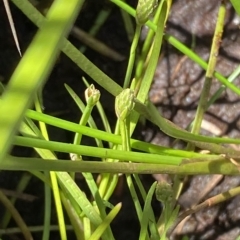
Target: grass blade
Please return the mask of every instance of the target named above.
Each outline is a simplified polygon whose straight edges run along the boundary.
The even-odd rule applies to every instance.
[[[37,33],[34,39],[18,65],[2,97],[2,102],[0,108],[1,117],[0,122],[0,133],[1,137],[0,142],[0,162],[1,162],[11,146],[12,139],[19,126],[25,112],[30,105],[36,92],[44,83],[54,65],[56,59],[60,51],[59,45],[61,45],[63,37],[66,36],[72,25],[83,3],[83,0],[73,0],[70,2],[66,0],[61,1],[55,1],[48,13],[47,16],[48,21],[44,22],[43,26]],[[9,114],[10,109],[13,114]],[[54,31],[54,34],[50,34]],[[22,0],[21,2],[26,2]]]

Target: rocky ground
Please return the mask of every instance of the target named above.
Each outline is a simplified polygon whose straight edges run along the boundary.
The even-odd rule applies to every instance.
[[[171,120],[181,127],[186,128],[193,118],[195,113],[204,79],[204,71],[196,64],[166,43],[161,56],[150,95],[150,99],[161,108],[163,115]],[[171,14],[167,26],[166,31],[185,43],[190,47],[193,45],[193,50],[205,60],[207,60],[209,56],[211,41],[214,30],[218,8],[220,1],[195,0],[191,1],[185,0],[180,0],[174,2]],[[176,230],[174,239],[186,233],[192,239],[210,239],[227,240],[236,239],[240,232],[239,224],[240,216],[239,196],[229,201],[218,205],[195,214],[179,226]],[[218,101],[211,106],[205,115],[201,130],[202,134],[217,136],[227,136],[236,138],[240,137],[239,125],[240,127],[239,110],[240,104],[239,97],[234,94],[230,90],[226,90]],[[206,176],[195,176],[188,179],[183,193],[179,200],[183,209],[187,209],[201,201],[217,194],[223,192],[239,185],[240,181],[240,177]],[[234,14],[233,10],[229,4],[226,18],[223,39],[217,64],[217,70],[227,77],[240,64],[240,35],[239,28],[240,18]],[[172,145],[172,140],[162,135],[162,133],[156,133],[151,141],[163,145]],[[210,93],[213,94],[221,84],[215,79]],[[235,85],[240,86],[240,77],[235,80]],[[202,193],[204,197],[200,200]]]
[[[204,78],[204,71],[197,65],[165,42],[162,51],[149,98],[161,109],[163,115],[185,129],[194,117]],[[218,0],[180,0],[174,1],[170,17],[166,27],[166,32],[171,34],[189,46],[204,59],[208,59],[219,4]],[[172,239],[180,239],[182,235],[187,234],[191,240],[196,239],[206,239],[229,240],[236,239],[240,232],[240,198],[236,197],[226,202],[193,215],[180,226],[176,230]],[[46,85],[43,93],[46,112],[53,113],[59,117],[78,122],[79,113],[74,103],[68,95],[63,85],[67,83],[82,97],[84,89],[81,80],[83,73],[63,55],[61,55]],[[205,116],[202,128],[202,134],[240,138],[239,128],[240,124],[239,113],[240,102],[238,97],[229,90],[226,90],[218,101],[210,107]],[[218,176],[195,176],[188,178],[182,195],[179,200],[182,209],[186,209],[203,200],[239,185],[240,177]],[[240,64],[240,33],[239,28],[240,18],[235,15],[233,10],[229,4],[222,44],[217,65],[217,70],[227,77]],[[0,73],[2,81],[6,83],[18,62],[19,57],[14,45],[5,12],[1,2],[0,9],[0,43]],[[119,20],[121,16],[117,8],[113,8],[110,17],[96,37],[126,57],[128,53],[130,44],[127,39],[123,25]],[[126,238],[131,239],[138,239],[138,225],[129,194],[126,188],[121,196],[116,196],[113,201],[123,201],[123,210],[113,225],[114,232],[119,240]],[[86,55],[107,74],[120,83],[123,81],[127,60],[116,62],[91,50],[87,50]],[[18,30],[20,42],[23,50],[27,47],[36,29],[15,7],[11,8],[16,19],[15,23]],[[102,1],[94,2],[96,7],[92,7],[93,1],[88,0],[82,16],[77,20],[76,25],[87,31],[93,22],[98,10],[107,4]],[[173,140],[158,131],[148,122],[142,132],[142,138],[153,143],[168,146],[173,144]],[[32,180],[28,192],[39,197],[31,205],[19,200],[18,206],[23,206],[21,211],[29,220],[33,224],[38,224],[36,215],[30,216],[32,211],[44,197],[36,189],[36,180]],[[21,174],[14,175],[13,179],[9,173],[0,173],[0,183],[3,188],[12,188]],[[108,96],[102,89],[102,101],[105,105],[110,119],[114,119],[113,104],[113,98]],[[70,142],[73,136],[67,132],[50,129],[52,139]],[[214,93],[221,84],[215,79],[210,93]],[[153,180],[153,176],[144,176],[144,180],[148,186]],[[71,35],[70,40],[77,46],[81,46],[80,42]],[[160,211],[160,206],[158,202],[154,201],[156,212]],[[240,77],[234,82],[240,87]],[[15,236],[9,239],[20,239]]]

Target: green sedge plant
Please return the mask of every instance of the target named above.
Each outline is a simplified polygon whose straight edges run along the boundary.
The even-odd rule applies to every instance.
[[[176,204],[176,191],[182,191],[177,176],[173,185],[154,182],[149,190],[145,189],[138,174],[167,173],[176,175],[217,174],[238,175],[240,170],[230,160],[239,158],[239,151],[220,145],[232,143],[239,144],[240,139],[210,137],[199,135],[199,128],[205,111],[220,95],[226,87],[240,96],[240,90],[233,82],[240,72],[240,66],[227,79],[215,70],[218,49],[223,29],[226,6],[224,0],[220,6],[209,61],[205,62],[195,53],[174,37],[163,31],[172,5],[172,0],[150,1],[139,0],[137,8],[133,9],[122,0],[110,0],[121,9],[125,24],[132,22],[130,15],[135,19],[136,27],[131,27],[126,30],[129,34],[129,39],[133,38],[123,87],[117,83],[98,68],[67,40],[67,36],[84,2],[83,0],[65,1],[55,0],[45,17],[27,0],[12,0],[13,4],[29,18],[39,29],[4,90],[0,100],[0,170],[26,171],[16,189],[23,192],[32,176],[39,178],[45,186],[45,211],[42,227],[35,229],[27,225],[15,207],[16,198],[8,199],[0,189],[0,201],[7,210],[0,220],[2,227],[6,229],[12,217],[25,239],[33,239],[32,231],[42,231],[42,239],[49,239],[50,232],[55,226],[50,226],[51,208],[51,193],[53,193],[54,204],[56,208],[60,239],[67,239],[67,229],[73,230],[77,239],[115,239],[110,225],[121,209],[121,199],[115,206],[111,204],[110,198],[114,191],[120,178],[125,177],[133,200],[140,226],[139,239],[168,239],[170,233],[183,216],[178,214],[180,208]],[[166,41],[206,70],[205,81],[191,132],[182,129],[163,117],[152,103],[148,102],[148,95],[156,68],[163,41]],[[42,113],[41,102],[37,93],[43,88],[61,50],[90,77],[110,94],[115,96],[115,109],[117,120],[115,129],[112,131],[106,115],[101,104],[100,92],[86,81],[85,103],[79,98],[71,87],[66,84],[66,89],[77,105],[82,115],[77,124]],[[131,137],[141,115],[158,126],[165,134],[188,143],[186,150],[179,150],[155,145],[134,139]],[[48,137],[47,124],[76,133],[72,144],[52,141]],[[39,157],[22,158],[11,156],[10,151],[13,145],[33,148]],[[85,193],[75,182],[75,172],[81,172],[93,197],[89,200]],[[216,204],[240,193],[239,187],[213,197],[212,202]],[[141,29],[146,24],[150,30],[137,58],[137,51]],[[156,217],[150,203],[154,194],[162,204],[164,210]],[[94,107],[98,108],[105,130],[99,130],[91,114]],[[211,83],[213,76],[223,84],[208,102]],[[81,144],[83,134],[96,140],[96,146],[86,146]],[[69,154],[69,159],[57,159],[55,152],[64,152]],[[208,205],[203,203],[189,211],[188,215]],[[194,151],[195,147],[205,150],[209,150],[209,154],[201,154]],[[238,1],[231,0],[232,4],[237,13],[240,11]],[[83,160],[87,156],[94,157],[94,161]],[[33,102],[36,110],[28,109]],[[99,177],[95,179],[92,173],[98,173]],[[108,147],[104,147],[103,141],[108,142]],[[13,114],[7,115],[10,108]],[[104,15],[103,24],[108,14]],[[144,201],[144,207],[139,203]],[[67,224],[66,215],[69,219]]]

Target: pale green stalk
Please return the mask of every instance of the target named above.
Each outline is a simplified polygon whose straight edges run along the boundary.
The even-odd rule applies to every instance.
[[[224,91],[226,90],[226,86],[222,85],[213,95],[210,99],[207,104],[207,109],[220,97],[223,92]],[[240,64],[231,74],[228,78],[228,81],[231,82],[232,82],[239,76],[240,72]]]
[[[75,200],[80,207],[84,213],[90,220],[95,227],[97,227],[100,223],[101,225],[102,220],[99,215],[95,209],[89,201],[86,196],[85,193],[82,192],[77,185],[72,179],[66,172],[57,172],[57,175],[59,180],[61,184],[69,193]]]
[[[51,151],[80,154],[78,155],[100,158],[108,158],[117,159],[123,161],[141,162],[150,163],[154,163],[179,165],[184,157],[170,156],[158,154],[153,154],[137,152],[130,152],[122,150],[116,150],[104,148],[84,146],[82,145],[77,146],[73,144],[64,143],[51,141],[47,141],[34,138],[30,138],[17,136],[14,140],[14,144],[18,146],[32,147],[42,149],[47,149]],[[48,159],[50,158],[44,157]],[[203,158],[204,160],[204,155]]]
[[[226,11],[226,4],[223,0],[220,5],[217,18],[217,21],[213,38],[212,43],[208,64],[205,77],[204,85],[203,85],[196,113],[194,119],[193,126],[191,130],[191,133],[198,134],[200,131],[205,112],[207,109],[208,100],[211,87],[212,83],[213,75],[216,66],[219,50],[221,43],[222,36]],[[180,180],[179,176],[175,176],[174,187],[176,195],[175,199],[177,199],[182,190],[183,186],[183,181]],[[188,143],[187,146],[187,150],[192,151],[194,151],[195,147],[195,143]]]
[[[54,198],[55,206],[56,208],[58,221],[59,225],[60,235],[62,240],[63,240],[67,239],[67,235],[65,226],[65,222],[64,217],[62,205],[60,196],[59,187],[57,181],[57,177],[55,172],[51,171],[50,172],[50,176]],[[46,124],[42,122],[39,122],[41,132],[44,139],[49,140],[48,132],[47,131]],[[41,105],[38,97],[36,97],[35,100],[35,107],[37,111],[41,113],[42,111]],[[51,211],[49,212],[48,213],[45,209],[45,215],[44,219],[49,222],[44,222],[45,226],[47,226],[49,225]],[[47,232],[48,227],[46,229],[45,227],[44,237],[46,238],[49,233],[50,232]],[[47,194],[46,196],[45,194],[45,204],[46,203],[50,201],[46,199],[47,198]],[[52,197],[50,196],[52,195],[48,194],[48,197]],[[46,188],[49,188],[47,185]],[[49,193],[47,192],[46,192],[46,194]]]
[[[101,175],[99,187],[99,191],[100,195],[104,200],[108,201],[114,191],[116,186],[117,186],[118,176],[114,179],[114,175],[107,173],[102,173]]]
[[[106,179],[106,183],[104,183],[104,181],[102,185],[102,181],[99,187],[99,191],[101,194],[101,191],[100,187],[104,188],[105,186],[105,190],[103,192],[102,190],[103,194],[100,196],[103,196],[103,199],[106,201],[108,201],[110,197],[111,197],[113,193],[116,188],[118,181],[118,174],[116,174],[121,172],[115,172],[115,174],[109,174],[108,171],[105,171],[103,175],[103,179],[107,178]]]
[[[92,110],[99,100],[100,96],[100,94],[99,90],[95,89],[94,85],[90,85],[85,91],[85,97],[86,103],[87,103],[85,108],[82,112],[82,116],[80,120],[79,125],[84,126],[87,124],[91,115]],[[87,172],[82,172],[83,175],[92,194],[95,200],[102,219],[106,217],[105,207],[103,203],[102,199],[99,193],[98,188],[91,173]],[[81,142],[82,134],[76,133],[74,139],[74,145],[79,145]],[[114,239],[110,228],[107,228],[106,234],[106,238],[109,239]],[[77,154],[76,153],[76,158],[73,159],[76,161],[81,161],[81,155]],[[84,229],[87,228],[92,228],[87,224],[90,223],[85,221],[84,224]],[[70,88],[67,89],[70,90]]]
[[[168,232],[168,237],[171,233],[180,222],[185,218],[190,215],[200,211],[201,210],[215,205],[228,200],[240,194],[240,187],[236,187],[221,193],[205,200],[205,201],[201,203],[196,206],[192,207],[191,209],[187,210],[180,215],[174,223],[174,225],[170,228]]]
[[[74,89],[70,88],[67,84],[65,84],[65,88],[66,88],[68,92],[71,96],[81,111],[82,112],[84,113],[86,110],[85,111],[85,106],[83,102],[77,95],[73,90]],[[97,129],[96,123],[95,122],[91,115],[87,114],[89,115],[88,118],[88,122],[89,126],[93,129]],[[95,138],[95,139],[97,146],[102,147],[103,147],[103,144],[101,140],[97,138]],[[82,135],[80,132],[79,135]]]
[[[95,89],[94,85],[90,85],[85,91],[85,99],[87,103],[85,109],[83,109],[85,110],[79,109],[82,110],[82,115],[80,120],[79,125],[84,126],[86,125],[89,120],[92,111],[94,107],[99,100],[100,96],[100,94],[99,90]],[[77,133],[76,132],[74,139],[74,143],[75,145],[79,145],[81,143],[82,135],[83,134]],[[80,158],[80,156],[76,156],[79,158]],[[69,88],[68,88],[69,90],[71,89]]]
[[[96,229],[88,240],[93,240],[100,239],[100,238],[106,229],[109,228],[110,223],[111,223],[119,212],[122,206],[121,202],[120,204],[119,202],[110,212],[103,221]]]
[[[226,88],[223,84],[213,95],[210,99],[207,104],[207,109],[218,99],[224,90],[226,90]],[[240,72],[240,66],[238,66],[232,73],[228,78],[228,81],[231,82],[235,80],[239,74]],[[178,185],[177,182],[179,183],[181,182],[178,182],[178,178],[179,177],[175,176],[174,187],[176,196],[180,194],[180,191],[181,193],[180,187],[176,186]],[[188,129],[192,124],[192,123],[186,128]],[[177,199],[177,198],[178,197],[174,198]]]
[[[61,239],[62,240],[63,240],[67,239],[67,235],[66,232],[64,216],[63,211],[60,195],[57,178],[57,174],[55,172],[51,171],[50,174],[52,186],[54,197],[55,205],[57,213],[58,222],[59,224],[59,228]]]
[[[143,104],[137,101],[136,100],[135,108],[140,112],[148,119],[152,122],[156,124],[162,131],[171,136],[180,139],[187,141],[193,142],[200,148],[205,149],[213,147],[217,149],[218,147],[218,153],[224,152],[227,153],[227,152],[233,155],[237,155],[240,153],[233,149],[228,149],[215,144],[210,143],[233,143],[240,144],[240,139],[234,139],[200,136],[202,135],[195,135],[187,132],[161,116],[153,105],[149,103],[149,107],[147,107]],[[120,136],[112,134],[98,130],[89,128],[84,126],[79,126],[78,124],[74,123],[54,117],[45,114],[41,114],[31,110],[27,110],[26,116],[30,118],[38,121],[42,121],[50,125],[65,129],[69,131],[82,133],[84,135],[92,137],[101,139],[105,141],[110,142],[117,144],[121,144],[122,142]],[[149,143],[145,143],[131,138],[130,142],[132,148],[152,153],[159,153],[169,155],[188,157],[199,156],[199,154],[193,152],[189,152],[181,150],[170,149],[165,147],[157,146]]]
[[[148,225],[148,221],[146,221],[142,222],[142,211],[140,206],[139,203],[138,197],[135,191],[133,183],[130,175],[126,175],[127,181],[132,197],[132,199],[135,199],[134,202],[136,210],[139,220],[141,223],[141,229],[145,229]],[[122,120],[120,117],[120,130],[122,138],[123,148],[124,149],[126,149],[130,151],[130,142],[129,144],[130,134],[128,129],[128,125],[127,120],[125,115]],[[143,198],[144,202],[146,202],[146,193],[144,188],[138,176],[139,175],[134,174],[134,176],[140,191]],[[140,238],[144,239],[149,238],[147,232],[145,232],[140,234]],[[147,214],[153,219],[154,219],[154,215],[152,210],[150,206],[150,208]],[[150,226],[151,232],[154,232],[154,226],[156,230],[156,225],[154,225],[155,220],[154,222],[150,223],[149,222]],[[147,91],[146,92],[142,91],[143,96],[144,94],[148,93],[148,90],[144,84],[144,87],[141,86],[143,90]],[[123,96],[123,99],[127,101],[133,101],[133,99],[129,100],[128,97]],[[128,106],[128,103],[124,102],[126,103],[122,104],[124,107]],[[128,92],[132,90],[126,89],[125,92]],[[157,15],[156,20],[160,17],[156,14]],[[146,98],[146,94],[143,98],[145,99]],[[155,49],[157,44],[155,42]],[[150,74],[149,79],[151,79],[151,75]],[[122,95],[123,94],[124,96],[123,92],[118,97]],[[153,64],[152,61],[151,64]]]
[[[151,203],[153,195],[154,194],[157,182],[154,182],[151,187],[148,193],[144,202],[143,214],[140,220],[140,227],[139,240],[143,240],[148,239],[148,224],[149,224],[153,227],[154,227],[153,224],[155,225],[155,230],[156,228],[154,215],[152,214],[152,210]],[[157,234],[154,239],[159,239],[159,235],[156,230],[155,233]],[[152,228],[152,234],[154,230]]]
[[[142,26],[138,24],[137,24],[134,35],[130,50],[129,60],[128,61],[128,65],[127,69],[123,86],[124,89],[129,87],[132,75],[134,65],[136,56],[136,51],[139,40],[139,39],[141,32]]]
[[[207,104],[207,109],[220,97],[224,90],[225,92],[226,88],[223,84],[213,95],[210,99]],[[240,72],[240,64],[231,74],[228,78],[228,81],[231,82],[232,82],[239,76]],[[191,122],[186,129],[189,129],[190,125],[191,126],[193,122]]]
[[[64,195],[63,192],[60,192],[62,203],[64,206],[69,218],[71,225],[72,226],[75,233],[76,237],[77,240],[82,240],[83,238],[83,228],[81,218],[80,220],[78,213],[77,215],[76,209],[81,209],[78,207],[72,205],[76,204],[76,205],[78,204],[72,201],[68,201],[70,200],[66,197],[65,198],[66,192]],[[66,226],[66,230],[68,230],[67,228],[67,224]]]
[[[57,171],[80,172],[103,173],[112,173],[151,174],[158,173],[186,175],[211,174],[235,175],[239,175],[239,171],[235,165],[231,163],[228,159],[222,156],[216,156],[215,158],[203,159],[199,158],[194,161],[194,159],[189,160],[184,163],[180,165],[145,163],[111,162],[80,161],[73,162],[66,159],[58,159],[62,161],[48,161],[42,160],[38,158],[23,158],[19,157],[7,156],[6,159],[0,167],[1,170],[36,171]],[[81,194],[74,194],[73,197],[77,196],[78,200]],[[77,203],[80,205],[80,202]]]
[[[191,132],[197,134],[199,133],[204,115],[205,112],[207,108],[207,104],[210,90],[212,82],[213,75],[217,61],[218,54],[221,42],[222,35],[223,31],[225,17],[226,11],[226,3],[222,2],[219,8],[218,16],[217,18],[217,22],[213,38],[210,54],[209,61],[207,69],[204,83],[197,110],[195,117],[195,118]],[[195,147],[189,143],[187,148],[192,150]]]
[[[131,151],[130,142],[129,121],[130,116],[132,110],[134,106],[134,96],[133,91],[129,89],[125,89],[121,94],[116,97],[115,104],[115,109],[120,125],[120,131],[122,139],[122,150],[128,151],[130,152]],[[140,224],[142,220],[143,214],[140,202],[133,183],[132,178],[130,174],[126,174],[126,180],[133,200]],[[144,201],[145,203],[146,197],[146,193],[144,188],[137,174],[133,174],[136,181],[141,194]],[[149,210],[148,208],[148,213],[151,218],[154,219],[154,215],[151,206]],[[144,234],[144,239],[149,239],[149,237],[147,233],[145,236]],[[153,230],[152,227],[153,227],[152,223],[150,223],[150,229]],[[145,224],[148,225],[148,222]],[[153,223],[154,224],[155,220]]]

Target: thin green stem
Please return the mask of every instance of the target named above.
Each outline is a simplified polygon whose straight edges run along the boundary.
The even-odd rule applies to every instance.
[[[55,172],[51,171],[50,174],[52,185],[53,192],[55,205],[57,213],[58,222],[59,226],[59,230],[61,238],[61,240],[65,240],[67,239],[67,235],[65,225],[65,221],[63,211],[62,204],[60,196],[59,188],[58,186],[57,175]]]
[[[60,235],[62,240],[67,239],[67,235],[66,233],[64,216],[63,211],[62,204],[60,196],[59,188],[57,180],[57,176],[56,176],[55,172],[51,171],[50,174],[50,178],[51,180],[53,193],[55,205],[56,208],[58,221],[59,225]],[[47,131],[46,124],[43,122],[39,122],[41,133],[44,139],[49,140],[48,132]],[[36,97],[35,100],[35,107],[38,112],[42,113],[42,109],[39,98],[40,97]],[[50,221],[50,213],[45,211],[45,213],[48,215],[45,215],[45,219],[46,221]],[[30,126],[32,126],[32,129],[37,129],[33,123],[29,121]],[[46,238],[47,234],[49,235],[49,230],[48,233],[46,232],[45,236]],[[49,157],[52,155],[48,155]],[[46,203],[48,202],[46,199]],[[48,186],[45,187],[49,188]],[[49,195],[48,198],[50,197]]]
[[[120,150],[116,150],[96,147],[82,146],[83,145],[78,146],[71,144],[56,142],[52,141],[48,141],[37,139],[17,136],[14,140],[14,144],[19,146],[32,147],[42,149],[47,149],[51,151],[79,154],[83,156],[89,156],[99,158],[107,158],[118,159],[122,161],[130,161],[137,162],[170,164],[177,165],[181,163],[182,157],[172,156],[168,156],[156,154],[143,153],[137,152],[131,152]]]
[[[214,147],[216,153],[226,153],[237,156],[239,152],[233,149],[227,149],[218,145],[210,143],[240,143],[239,139],[218,138],[216,137],[212,138],[199,135],[192,134],[184,130],[177,126],[173,123],[166,119],[161,116],[153,105],[149,103],[149,107],[147,107],[143,104],[139,102],[136,102],[135,107],[138,111],[142,113],[145,117],[155,124],[164,132],[168,135],[182,140],[194,142],[195,145],[202,149],[207,149],[211,151]],[[87,136],[89,136],[118,144],[121,144],[121,137],[116,135],[107,133],[99,130],[96,130],[73,123],[60,119],[44,114],[38,113],[28,109],[26,116],[30,118],[35,120],[42,121],[51,125],[55,126],[71,131],[75,132],[79,132]],[[140,141],[131,139],[131,147],[135,149],[143,150],[149,152],[153,151],[156,153],[155,149],[159,149],[163,154],[168,154],[177,155],[173,153],[175,152],[179,156],[190,157],[188,156],[197,154],[180,150],[174,150],[168,149],[147,143],[144,143]]]
[[[85,106],[83,102],[77,95],[73,90],[74,89],[70,88],[66,83],[65,86],[65,87],[77,105],[80,110],[80,111],[84,113],[86,110],[85,111]],[[97,129],[96,123],[95,122],[91,115],[87,114],[89,115],[88,118],[88,122],[89,126],[93,129]],[[103,147],[103,144],[101,140],[97,138],[95,138],[95,139],[97,146],[102,147]],[[78,144],[80,144],[79,140],[78,139]],[[79,135],[82,135],[80,132]],[[80,117],[83,118],[83,117],[84,116]],[[80,125],[81,127],[81,124]]]
[[[100,96],[100,92],[92,85],[90,85],[85,91],[85,97],[87,104],[85,108],[79,110],[82,110],[82,115],[80,120],[78,125],[85,126],[90,119],[91,113],[94,107],[97,103],[99,100]],[[92,194],[97,204],[98,209],[100,213],[101,218],[104,219],[106,216],[105,208],[96,183],[92,174],[88,172],[82,172],[83,175]],[[82,134],[76,133],[74,139],[74,145],[79,145],[81,142]],[[108,239],[114,239],[111,229],[108,226],[106,230],[105,237]],[[77,154],[77,156],[74,160],[81,161],[81,155]],[[84,224],[84,228],[91,229],[91,226],[86,224]],[[70,90],[70,88],[67,89]]]
[[[109,228],[110,223],[111,223],[119,212],[122,206],[121,202],[120,204],[119,202],[109,213],[103,221],[96,229],[88,240],[93,240],[100,239],[100,238],[106,229]]]
[[[177,220],[171,228],[169,229],[168,234],[169,235],[182,220],[188,216],[197,212],[205,208],[213,206],[220,203],[228,200],[240,194],[240,187],[236,187],[224,192],[223,192],[206,200],[202,203],[196,206],[195,206],[188,210],[182,213],[177,219]]]
[[[210,90],[212,82],[213,75],[215,68],[218,54],[221,42],[221,39],[223,31],[225,17],[226,11],[226,5],[224,1],[220,5],[219,9],[216,26],[213,39],[212,44],[209,60],[209,63],[207,69],[204,83],[197,110],[192,130],[191,132],[196,134],[199,133],[204,115],[205,112],[207,108],[207,104]],[[193,149],[193,146],[188,145],[188,148]]]
[[[104,127],[105,131],[109,133],[113,132],[111,130],[111,129],[108,119],[102,105],[100,101],[98,101],[96,105],[97,108],[100,116],[102,120]],[[90,85],[84,77],[82,78],[84,83],[86,87],[89,87]],[[112,146],[110,142],[109,145],[110,143],[110,147]]]
[[[79,207],[77,208],[74,204],[78,205],[77,204],[77,203],[73,201],[69,201],[69,198],[65,197],[66,194],[63,194],[63,192],[60,192],[62,204],[63,204],[65,208],[69,218],[71,225],[72,226],[75,233],[76,237],[77,240],[82,240],[83,238],[83,230],[81,218],[80,219],[78,212],[76,211],[81,209]],[[67,227],[66,225],[66,230],[68,230]]]
[[[222,85],[213,95],[209,101],[208,101],[207,105],[207,109],[220,97],[224,90],[226,90],[226,86]],[[232,82],[239,76],[240,72],[240,64],[231,74],[228,78],[228,81],[231,82]]]
[[[141,25],[139,25],[137,24],[134,36],[130,50],[129,61],[128,60],[128,65],[126,73],[123,87],[124,89],[129,87],[130,83],[130,82],[132,75],[134,64],[136,57],[136,49],[138,44],[141,31]]]
[[[116,97],[115,104],[115,109],[117,117],[118,117],[120,129],[120,133],[122,140],[122,150],[130,153],[131,152],[130,141],[130,136],[129,129],[130,121],[129,123],[130,114],[134,106],[133,103],[134,96],[132,91],[130,89],[126,89]],[[127,174],[125,175],[127,184],[134,204],[139,221],[141,221],[142,217],[142,210],[140,202],[133,183],[131,174]]]
[[[38,158],[23,158],[17,157],[7,156],[5,161],[0,165],[0,170],[7,170],[30,171],[34,170],[41,171],[57,171],[80,172],[105,173],[116,173],[147,174],[162,173],[173,174],[186,175],[209,174],[239,175],[239,171],[236,166],[227,159],[221,156],[211,159],[205,161],[203,160],[199,160],[180,165],[159,164],[147,163],[137,163],[115,162],[106,162],[84,161],[76,161],[74,162],[67,159],[59,159],[59,161],[48,161],[42,160]],[[73,195],[74,198],[77,195]],[[90,213],[88,211],[87,215]]]

